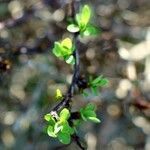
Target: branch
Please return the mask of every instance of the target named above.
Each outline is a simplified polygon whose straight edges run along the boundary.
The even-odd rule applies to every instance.
[[[71,103],[75,88],[76,85],[79,78],[79,70],[80,72],[79,68],[80,62],[78,50],[79,45],[78,47],[79,42],[78,39],[78,34],[80,33],[76,33],[74,36],[74,42],[76,46],[76,48],[73,54],[75,60],[74,71],[72,79],[72,81],[69,88],[67,93],[60,103],[59,103],[52,109],[51,114],[55,117],[59,116],[57,114],[57,112],[60,110],[65,107],[69,108],[71,107],[70,104]],[[71,17],[75,18],[73,17],[75,17],[76,7],[76,0],[72,0],[70,4],[72,5],[70,5],[71,13]]]
[[[74,67],[74,71],[71,83],[68,89],[67,93],[61,102],[56,105],[52,110],[51,112],[50,112],[53,117],[58,118],[58,111],[59,111],[64,108],[66,108],[71,109],[71,105],[72,99],[73,96],[75,91],[75,88],[77,85],[79,89],[80,72],[80,65],[79,50],[79,46],[80,44],[78,38],[78,34],[80,33],[76,33],[75,35],[74,33],[74,38],[73,43],[75,44],[76,48],[73,53],[73,54],[75,61]],[[81,150],[85,150],[87,149],[84,143],[80,139],[77,135],[76,132],[73,136],[72,134],[72,141],[75,141],[77,145],[78,145]],[[76,7],[75,8],[76,0],[72,0],[71,7],[72,13],[72,17],[75,17]],[[77,112],[74,112],[73,114],[72,112],[69,123],[72,124],[72,120],[70,120],[77,117],[77,118],[81,115]]]
[[[87,148],[86,149],[87,145],[86,147],[84,142],[83,144],[83,140],[81,143],[81,140],[77,134],[74,134],[72,137],[74,141],[75,141],[80,148],[82,150],[86,150]]]
[[[51,115],[52,113],[55,117],[55,113],[56,115],[58,111],[65,107],[70,108],[70,104],[75,90],[75,87],[79,78],[80,70],[79,68],[80,62],[79,56],[78,49],[79,48],[77,47],[73,54],[75,59],[74,69],[73,78],[72,76],[72,81],[69,88],[67,93],[61,102],[54,107],[51,112]],[[78,46],[79,44],[77,37],[76,35],[74,39],[76,45]]]

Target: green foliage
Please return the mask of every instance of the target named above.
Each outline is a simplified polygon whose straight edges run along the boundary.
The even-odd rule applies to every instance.
[[[71,140],[71,136],[74,132],[74,129],[71,127],[70,126],[68,122],[69,116],[70,118],[70,113],[68,109],[66,108],[64,108],[60,113],[58,118],[57,119],[55,118],[50,114],[46,114],[44,117],[44,119],[48,122],[47,133],[50,136],[54,138],[58,138],[61,143],[65,144],[69,144]]]
[[[91,16],[91,10],[89,6],[88,5],[84,5],[84,6],[79,14],[76,14],[75,19],[75,23],[73,22],[67,26],[67,29],[68,31],[73,33],[80,32],[80,35],[83,36],[95,35],[99,33],[99,32],[98,28],[90,24],[89,25],[89,21]]]
[[[97,117],[95,112],[96,108],[94,104],[89,104],[83,108],[80,109],[80,111],[73,113],[77,115],[73,119],[70,112],[67,108],[64,108],[59,112],[56,111],[54,114],[56,115],[46,114],[44,117],[48,124],[47,129],[47,133],[50,137],[57,138],[61,143],[65,144],[69,144],[71,141],[71,136],[77,132],[76,127],[83,121],[91,121],[96,123],[100,123],[100,121]],[[91,17],[91,10],[89,6],[88,5],[84,5],[84,6],[79,14],[76,14],[75,19],[76,20],[69,25],[68,24],[67,30],[73,33],[79,32],[81,36],[95,35],[100,31],[96,27],[88,23]],[[75,59],[73,55],[74,49],[75,51],[75,47],[72,43],[72,41],[70,38],[66,38],[60,42],[56,42],[54,43],[54,47],[52,51],[55,56],[59,58],[63,58],[68,64],[75,64]],[[103,76],[100,76],[94,79],[90,79],[88,85],[93,93],[96,94],[97,92],[97,88],[98,88],[107,84],[108,80],[107,79],[102,77]],[[62,99],[63,97],[62,93],[58,88],[56,91],[56,99]],[[83,92],[84,96],[88,96],[88,94],[84,89]],[[70,125],[69,123],[71,123],[71,127]],[[67,107],[65,106],[64,106],[62,107]]]
[[[64,57],[64,58],[66,62],[66,63],[71,64],[75,64],[75,60],[73,55],[68,56]]]
[[[108,84],[108,79],[107,79],[101,75],[102,76],[98,76],[98,77],[94,79],[90,79],[89,85],[92,87],[100,87],[104,86]]]
[[[70,115],[70,113],[68,109],[64,108],[60,113],[60,121],[62,121],[62,122],[69,119]]]
[[[57,89],[55,95],[56,99],[59,100],[57,99],[62,99],[63,97],[63,95],[60,89]]]
[[[46,114],[44,117],[44,119],[48,122],[47,133],[50,137],[57,138],[58,138],[59,141],[64,144],[69,144],[71,141],[71,135],[73,135],[76,131],[76,127],[80,124],[82,120],[85,121],[91,121],[96,123],[100,123],[100,120],[96,117],[96,113],[95,112],[96,108],[95,105],[90,103],[85,107],[80,109],[80,116],[79,118],[74,120],[73,123],[72,127],[69,125],[68,120],[69,119],[71,115],[68,109],[66,108],[62,109],[62,110],[59,114],[58,118],[57,119],[55,118],[50,114]]]
[[[94,79],[90,78],[89,80],[88,87],[90,88],[91,92],[93,95],[97,95],[98,93],[98,88],[102,87],[108,84],[108,79],[104,77],[101,75],[102,76],[98,76],[98,77]],[[87,89],[83,90],[83,93],[82,93],[84,97],[88,97],[89,95],[89,91],[88,93]]]
[[[52,51],[53,51],[53,53],[56,57],[63,58],[66,62],[66,63],[70,64],[74,64],[75,62],[74,56],[72,54],[74,50],[74,46],[72,44],[72,40],[70,38],[66,38],[61,42],[56,42],[54,43],[54,47]]]
[[[71,138],[69,134],[67,133],[60,132],[58,135],[58,138],[61,143],[65,144],[69,144],[71,140]]]
[[[96,108],[94,104],[89,103],[85,108],[81,108],[80,111],[81,116],[84,121],[88,121],[88,120],[96,123],[100,123],[100,120],[96,117],[96,113],[95,112]]]
[[[80,31],[80,27],[79,29],[78,25],[74,24],[70,24],[69,26],[68,24],[67,30],[73,33],[79,32]]]

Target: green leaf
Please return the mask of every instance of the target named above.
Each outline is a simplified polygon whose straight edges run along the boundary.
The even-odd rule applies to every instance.
[[[62,56],[61,51],[62,51],[62,47],[59,42],[55,42],[54,45],[54,47],[52,51],[55,56],[57,57],[61,57]]]
[[[75,59],[73,55],[69,55],[71,56],[65,57],[65,59],[66,63],[71,64],[73,64],[71,65],[75,64]]]
[[[54,127],[54,133],[57,134],[63,127],[63,125],[59,122],[57,122]]]
[[[101,81],[103,77],[101,76],[100,76],[96,78],[91,81],[92,86],[93,85],[96,85]]]
[[[58,134],[58,138],[61,143],[65,144],[69,144],[71,142],[71,138],[69,134],[60,132]]]
[[[102,76],[100,76],[98,77],[92,81],[91,80],[90,86],[91,84],[93,88],[95,85],[95,87],[102,86],[106,85],[108,82],[108,80]]]
[[[85,111],[81,111],[81,115],[82,119],[86,121],[89,120],[94,121],[92,122],[96,121],[95,122],[99,120],[95,119],[96,117],[96,113],[94,111],[88,110],[83,110]]]
[[[93,86],[95,87],[91,87],[91,90],[92,92],[95,96],[99,94],[98,93],[97,87]]]
[[[80,111],[81,115],[81,118],[85,121],[87,121],[86,115],[85,117],[84,114],[81,112]]]
[[[61,49],[61,55],[64,57],[68,56],[72,54],[72,49],[68,49],[64,47]]]
[[[96,117],[95,108],[96,110],[96,108],[94,104],[90,103],[84,108],[82,108],[81,107],[80,112],[82,119],[86,121],[89,120],[97,123],[101,121]]]
[[[74,129],[70,127],[68,122],[66,120],[63,124],[63,128],[62,128],[61,132],[65,133],[72,134],[74,133]]]
[[[81,19],[80,21],[80,25],[82,26],[86,26],[89,21],[89,20],[91,16],[91,10],[89,6],[88,5],[84,5],[83,9],[82,7],[81,16],[80,20]]]
[[[50,121],[52,117],[50,114],[46,114],[44,117],[44,118],[46,121]]]
[[[48,122],[50,125],[54,125],[55,123],[55,119],[50,115],[52,114],[46,114],[44,117],[45,120],[48,121]]]
[[[61,121],[65,121],[69,119],[70,115],[70,113],[68,109],[66,108],[64,108],[60,113],[60,119]]]
[[[87,110],[83,112],[84,117],[88,118],[89,117],[96,117],[96,113],[94,111],[88,110],[87,112]]]
[[[75,19],[79,27],[80,27],[80,19],[81,21],[80,17],[81,18],[80,14],[76,14]]]
[[[85,107],[85,110],[91,110],[95,111],[96,107],[94,104],[90,103],[86,105],[88,106]]]
[[[109,79],[103,78],[100,83],[100,84],[98,85],[103,86],[107,85],[109,81],[107,80]]]
[[[72,40],[70,38],[66,38],[61,42],[61,46],[67,49],[72,49]]]
[[[100,30],[97,30],[99,29],[91,25],[87,25],[86,29],[80,34],[84,36],[97,35],[98,34]]]
[[[78,26],[74,24],[71,24],[67,26],[67,30],[70,32],[75,33],[79,31],[80,30]]]
[[[48,126],[47,130],[47,134],[52,137],[54,137],[54,138],[58,136],[54,133],[54,128],[52,126]]]
[[[100,123],[101,122],[98,118],[94,117],[88,117],[89,120],[96,123]]]
[[[60,89],[58,89],[57,88],[56,92],[55,96],[56,94],[56,99],[59,99],[63,97],[62,93]]]
[[[65,57],[71,55],[74,49],[74,45],[73,47],[72,42],[70,38],[65,38],[61,43],[57,42],[55,42],[53,50],[52,50],[54,55],[57,57]]]

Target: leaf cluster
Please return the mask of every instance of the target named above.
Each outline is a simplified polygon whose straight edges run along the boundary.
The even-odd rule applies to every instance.
[[[89,81],[88,86],[90,89],[93,95],[97,95],[98,91],[99,88],[104,86],[108,84],[108,79],[102,76],[102,75],[100,76],[99,76],[94,79],[90,78]],[[85,90],[87,89],[83,90],[83,95],[86,97],[89,95],[87,91]]]
[[[100,121],[96,116],[95,110],[96,110],[95,104],[94,106],[92,103],[89,103],[85,108],[81,108],[80,110],[81,118],[85,121],[91,121],[96,123],[100,123]]]
[[[62,110],[57,118],[58,119],[54,118],[51,114],[46,114],[44,117],[44,119],[48,122],[47,133],[50,136],[54,138],[58,138],[59,141],[64,144],[69,144],[71,141],[71,136],[75,133],[77,125],[78,125],[82,122],[80,121],[91,121],[96,123],[100,123],[100,121],[96,116],[96,112],[95,114],[96,109],[95,105],[90,103],[88,105],[83,108],[81,108],[79,112],[80,114],[79,118],[72,121],[73,125],[71,127],[69,124],[69,119],[71,116],[71,114],[67,108],[65,108]]]
[[[54,47],[52,51],[53,53],[56,57],[63,58],[66,62],[66,63],[70,64],[74,64],[75,62],[74,55],[73,57],[73,52],[75,48],[72,43],[72,40],[70,38],[66,38],[60,42],[56,42],[54,43]]]
[[[48,124],[47,129],[47,133],[50,137],[57,138],[61,143],[65,144],[69,144],[71,141],[71,137],[77,132],[76,127],[83,121],[91,121],[96,123],[100,123],[100,121],[97,117],[95,112],[96,108],[94,104],[88,104],[77,112],[73,114],[79,114],[74,118],[72,117],[73,113],[72,113],[67,108],[63,108],[67,106],[60,103],[58,105],[62,104],[61,109],[63,110],[55,110],[55,115],[52,114],[52,112],[48,114],[47,113],[44,117]],[[76,35],[84,36],[95,35],[99,32],[98,28],[89,23],[91,16],[91,10],[89,6],[85,4],[79,13],[75,15],[75,20],[73,21],[67,26],[67,30],[72,33],[77,33]],[[70,38],[65,38],[65,39],[59,42],[58,41],[54,43],[54,46],[52,50],[53,54],[57,57],[64,60],[66,63],[71,64],[75,64],[76,60],[74,59],[76,58],[74,54],[75,50],[75,46]],[[89,95],[88,94],[85,90],[87,89],[85,88],[90,88],[93,93],[97,93],[97,89],[102,86],[106,85],[109,81],[107,79],[101,76],[98,77],[94,79],[90,79],[88,85],[85,80],[82,80],[82,81],[78,78],[75,84],[78,85],[79,89],[83,90],[83,94]],[[61,99],[62,101],[63,97],[62,92],[58,89],[56,91],[56,99]],[[75,66],[75,71],[77,70]]]
[[[89,24],[89,21],[91,17],[91,9],[88,5],[84,5],[84,6],[81,11],[80,13],[76,14],[75,19],[72,23],[67,26],[67,30],[70,32],[74,33],[79,32],[81,36],[85,36],[94,35],[98,34],[99,32],[98,28],[91,24]]]
[[[47,134],[52,137],[54,138],[58,138],[61,143],[65,144],[69,144],[71,140],[71,136],[74,132],[74,129],[71,127],[70,126],[68,122],[69,116],[70,118],[70,113],[68,109],[66,108],[64,108],[60,113],[57,119],[55,118],[50,114],[46,114],[44,117],[47,122],[48,120]]]

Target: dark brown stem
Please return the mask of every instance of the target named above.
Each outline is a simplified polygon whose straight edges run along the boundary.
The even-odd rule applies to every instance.
[[[75,60],[74,71],[72,79],[72,81],[69,88],[67,93],[61,102],[56,105],[52,110],[52,113],[50,114],[56,115],[58,111],[65,107],[70,109],[71,105],[70,107],[70,104],[72,100],[73,95],[75,90],[75,86],[77,85],[77,82],[79,78],[79,73],[80,75],[79,70],[80,72],[79,68],[80,62],[78,50],[79,50],[79,46],[78,35],[80,33],[76,33],[75,35],[74,33],[74,42],[73,42],[76,46],[76,48],[73,54]],[[74,17],[75,17],[76,8],[75,4],[76,6],[76,0],[72,0],[71,5],[71,9],[72,11],[71,16]]]
[[[71,109],[71,105],[72,99],[73,96],[75,91],[75,87],[78,86],[79,88],[78,84],[79,84],[78,80],[80,80],[80,65],[79,50],[79,46],[80,44],[78,40],[78,34],[80,33],[76,33],[75,35],[74,33],[74,38],[73,43],[75,44],[76,48],[73,53],[73,54],[75,61],[74,67],[74,71],[71,83],[68,89],[67,93],[61,102],[59,103],[52,109],[51,113],[56,119],[58,116],[58,111],[59,111],[64,108],[66,108]],[[76,133],[73,135],[72,136],[72,140],[76,142],[76,143],[80,148],[82,150],[86,150],[85,146],[84,145],[83,141],[81,141],[79,137],[78,137]],[[71,116],[69,120],[67,121],[71,124],[73,119],[79,119],[80,117],[80,113],[78,112],[73,112],[75,113],[71,113]],[[72,17],[75,17],[75,13],[77,8],[75,7],[76,3],[76,0],[72,0],[71,6],[72,8]]]
[[[72,137],[74,141],[75,141],[80,148],[82,150],[86,150],[87,149],[85,145],[86,144],[82,142],[82,141],[77,134],[74,134]]]

